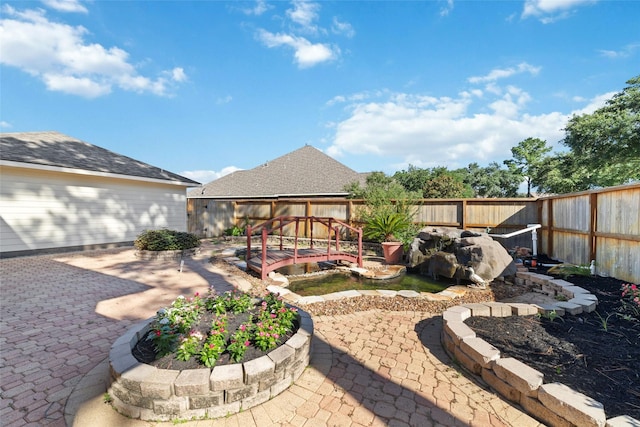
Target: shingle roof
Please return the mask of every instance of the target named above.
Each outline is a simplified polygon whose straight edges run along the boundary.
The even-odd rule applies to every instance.
[[[344,186],[354,181],[363,182],[363,175],[351,169],[311,146],[307,145],[301,148],[249,170],[237,171],[213,181],[200,188],[189,191],[187,197],[196,198],[239,198],[317,196],[343,196],[347,194],[344,190]]]
[[[0,160],[44,166],[57,167],[69,169],[76,169],[93,172],[130,176],[169,181],[189,186],[198,186],[200,183],[179,175],[88,143],[57,132],[23,132],[19,133],[0,133]]]

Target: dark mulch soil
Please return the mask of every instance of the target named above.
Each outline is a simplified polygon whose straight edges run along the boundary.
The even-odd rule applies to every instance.
[[[602,403],[608,418],[620,415],[628,415],[640,420],[640,319],[628,320],[623,319],[620,287],[624,282],[613,278],[572,276],[566,280],[586,289],[598,297],[599,302],[595,312],[573,316],[568,314],[552,321],[548,318],[535,316],[515,316],[503,318],[473,317],[465,321],[479,336],[500,350],[502,357],[512,357],[543,373],[545,383],[560,382]]]
[[[132,351],[133,356],[140,362],[154,366],[161,369],[183,370],[190,369],[200,369],[206,367],[198,360],[198,356],[191,357],[189,361],[183,361],[179,360],[175,357],[175,353],[158,358],[152,342],[145,337],[138,342]],[[249,319],[255,312],[248,312],[236,315],[232,313],[227,313],[228,318],[227,329],[230,337],[238,328],[241,324],[247,323]],[[206,312],[202,316],[198,325],[192,329],[200,331],[205,337],[211,329],[211,324],[215,317],[213,313]],[[263,351],[251,344],[247,349],[242,360],[237,363],[243,363],[266,355],[274,349]],[[294,321],[294,328],[285,335],[280,337],[278,341],[278,346],[283,344],[296,333],[299,328],[299,322]],[[216,362],[216,366],[231,364],[236,363],[230,359],[229,353],[224,352]]]

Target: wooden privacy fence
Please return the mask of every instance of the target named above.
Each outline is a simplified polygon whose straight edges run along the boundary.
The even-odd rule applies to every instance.
[[[506,234],[526,227],[530,224],[542,224],[538,237],[538,252],[568,263],[585,265],[595,260],[598,273],[634,283],[640,283],[640,183],[584,192],[546,197],[536,199],[516,198],[494,199],[424,199],[418,207],[415,219],[416,223],[432,226],[446,226],[481,231],[489,230],[491,234]],[[227,200],[197,198],[189,198],[187,202],[188,231],[202,237],[215,237],[225,235],[225,230],[237,226],[244,229],[246,225],[254,226],[277,216],[304,216],[333,217],[355,227],[362,226],[357,221],[357,211],[363,204],[362,200],[335,198],[249,199]],[[532,247],[531,235],[527,233],[501,242],[507,249],[517,246]],[[308,237],[312,234],[311,225],[305,225],[305,229],[300,231],[300,236]],[[313,229],[313,236],[320,238],[327,231],[319,227]]]
[[[596,273],[635,283],[640,283],[640,183],[622,186],[542,198],[538,200],[540,222],[542,226],[540,251],[568,263],[584,265],[589,264],[591,260],[596,261]]]

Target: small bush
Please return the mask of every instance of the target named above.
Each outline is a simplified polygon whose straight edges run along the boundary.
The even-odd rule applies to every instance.
[[[134,246],[139,250],[157,251],[176,250],[182,250],[194,248],[200,246],[200,241],[198,237],[193,234],[185,232],[179,232],[174,230],[162,229],[160,230],[145,230],[139,235],[134,242]]]

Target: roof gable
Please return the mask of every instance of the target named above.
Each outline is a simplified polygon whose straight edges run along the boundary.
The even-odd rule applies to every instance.
[[[176,182],[184,185],[193,186],[201,185],[198,182],[162,169],[68,136],[57,132],[25,132],[21,133],[0,133],[0,160],[43,166],[71,169],[76,169],[107,174],[113,174]]]
[[[352,181],[361,181],[361,175],[310,145],[301,148],[249,170],[237,171],[213,181],[198,189],[191,190],[187,197],[241,198],[311,196],[340,196],[348,194],[344,191],[344,186]]]

